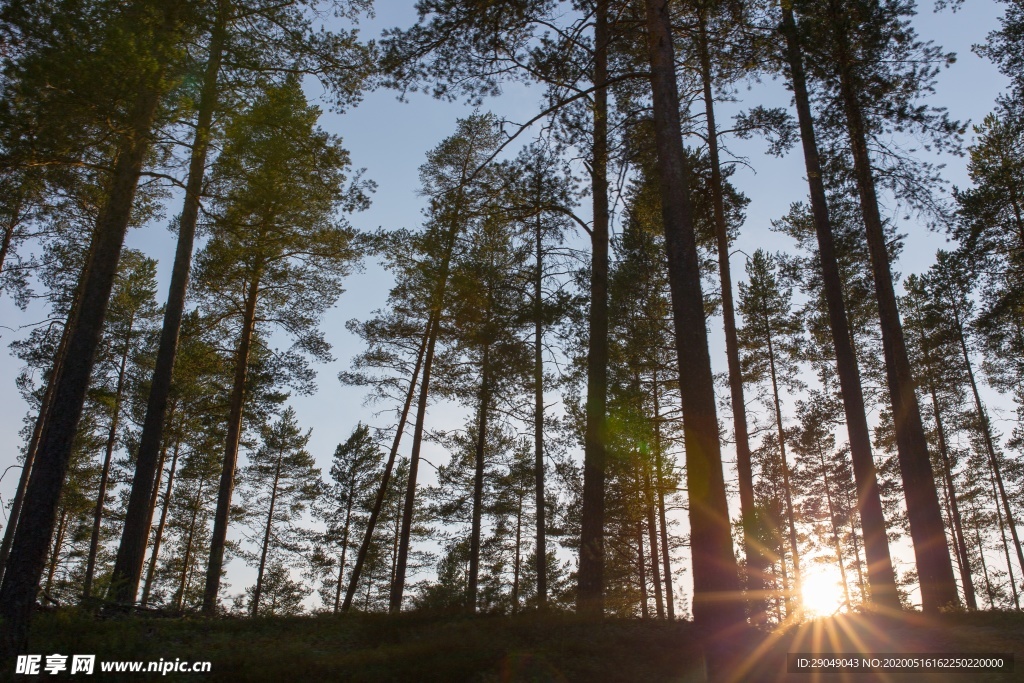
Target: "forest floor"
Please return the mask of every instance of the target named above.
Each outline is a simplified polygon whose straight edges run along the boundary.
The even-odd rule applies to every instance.
[[[429,614],[322,616],[248,619],[96,618],[69,609],[36,615],[27,652],[45,655],[96,654],[95,673],[86,680],[291,681],[477,681],[694,682],[706,680],[697,635],[691,622],[611,619],[597,623],[569,614],[524,614],[512,617]],[[730,681],[971,681],[1024,681],[1024,613],[947,614],[933,621],[914,614],[886,621],[854,614],[813,621],[756,637],[744,646],[736,646]],[[882,673],[827,674],[787,673],[787,652],[885,653],[1017,653],[1014,673]],[[100,662],[116,660],[169,661],[211,661],[211,673],[129,674],[100,672]],[[58,677],[44,674],[38,677],[14,676],[14,680],[50,680]],[[0,678],[11,674],[9,663]]]

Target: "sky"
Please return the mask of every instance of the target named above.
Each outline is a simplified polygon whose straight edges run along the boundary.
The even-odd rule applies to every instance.
[[[378,185],[369,209],[349,219],[357,229],[416,227],[422,222],[423,198],[417,195],[418,169],[430,149],[455,130],[455,120],[472,112],[464,104],[435,101],[425,94],[413,93],[402,103],[391,90],[368,92],[359,106],[343,114],[325,113],[320,124],[327,130],[341,136],[355,166]],[[359,421],[385,427],[389,416],[375,416],[375,411],[389,406],[364,406],[362,390],[341,386],[336,377],[362,349],[358,340],[344,329],[347,319],[365,319],[384,304],[391,283],[387,274],[374,263],[366,263],[361,271],[348,278],[345,293],[323,319],[322,328],[333,347],[334,362],[318,366],[318,389],[313,396],[293,396],[290,401],[303,428],[313,428],[309,449],[325,473],[336,445],[345,440]],[[933,13],[929,2],[922,3],[914,22],[920,36],[958,54],[957,62],[940,74],[931,104],[947,108],[954,119],[978,122],[992,109],[994,100],[1007,84],[992,64],[972,53],[970,48],[997,27],[1002,5],[990,0],[967,0],[960,11]],[[773,252],[792,248],[789,238],[770,231],[771,221],[787,212],[791,202],[803,200],[807,192],[802,159],[797,148],[781,159],[766,155],[764,141],[728,141],[729,151],[746,162],[738,165],[732,183],[750,198],[747,216],[731,260],[735,281],[742,278],[745,255],[760,247]],[[19,434],[27,408],[14,386],[20,363],[0,347],[0,492],[5,507],[0,519],[6,520],[6,505],[16,485],[19,472],[14,466],[23,443]],[[902,222],[898,229],[907,236],[901,260],[893,268],[905,274],[925,272],[946,238],[915,222]],[[160,297],[165,297],[174,245],[167,218],[131,232],[126,243],[159,259]],[[526,121],[539,111],[540,90],[516,86],[481,107],[513,120]],[[377,36],[383,28],[409,25],[416,19],[412,1],[390,0],[378,4],[375,18],[361,22],[364,37]],[[5,298],[0,301],[0,346],[4,347],[27,333],[27,327],[46,314],[38,305],[22,313]],[[736,93],[745,104],[790,107],[790,97],[780,81],[768,80]],[[226,597],[252,583],[254,573],[237,558],[228,565]],[[429,428],[461,427],[462,414],[449,406],[437,406],[428,415]],[[945,176],[953,185],[968,186],[965,158],[948,156]],[[716,373],[725,371],[724,345],[717,320],[711,323],[712,360]],[[993,396],[995,424],[1011,419],[1009,402]],[[434,445],[425,449],[424,459],[437,465],[449,458]],[[314,102],[320,93],[317,84],[307,84],[307,93]],[[431,467],[421,469],[424,484],[432,480]],[[180,211],[171,203],[165,214],[170,218]],[[737,514],[735,499],[730,510]],[[908,553],[893,550],[909,559]]]

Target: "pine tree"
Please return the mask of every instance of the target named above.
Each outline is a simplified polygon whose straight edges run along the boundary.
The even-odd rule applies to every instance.
[[[844,495],[852,481],[851,471],[844,452],[836,449],[833,430],[841,411],[837,401],[826,394],[816,392],[798,406],[799,427],[792,442],[798,473],[795,486],[803,489],[806,498],[801,511],[805,521],[812,521],[820,545],[832,548],[836,565],[832,565],[832,555],[827,555],[820,559],[829,566],[838,566],[846,610],[852,609],[847,569],[850,565],[846,557],[843,540],[846,535],[841,529],[845,521],[850,527],[850,539],[856,537],[852,508],[848,504],[848,496]],[[857,572],[861,572],[859,557],[855,557]]]
[[[302,356],[327,360],[330,348],[316,327],[320,316],[341,294],[341,281],[353,259],[352,230],[334,214],[337,209],[354,210],[366,204],[361,185],[345,186],[348,158],[339,141],[315,127],[320,112],[306,103],[297,79],[291,79],[283,86],[269,88],[263,97],[235,118],[213,173],[213,188],[218,198],[209,211],[213,236],[197,259],[197,295],[209,314],[216,310],[223,324],[233,324],[237,340],[224,461],[208,571],[204,610],[210,614],[216,609],[231,498],[245,408],[249,366],[259,328],[279,327],[295,339],[295,350],[285,359],[309,380]]]
[[[437,341],[440,334],[446,305],[449,280],[458,239],[472,220],[479,217],[482,202],[490,195],[486,163],[498,144],[498,132],[491,116],[475,115],[459,122],[458,131],[429,153],[427,161],[421,168],[422,192],[431,199],[424,257],[417,267],[426,278],[429,313],[426,351],[420,388],[395,575],[391,590],[390,611],[400,611],[403,599],[414,515],[416,507],[416,485],[430,383]]]
[[[365,528],[364,507],[374,486],[379,484],[380,478],[378,472],[382,454],[370,434],[369,426],[359,423],[345,442],[336,448],[330,471],[331,479],[317,507],[317,512],[328,524],[322,540],[325,551],[337,556],[337,575],[333,601],[333,610],[336,614],[340,608],[347,553],[359,531]]]
[[[267,573],[284,564],[283,560],[289,553],[294,554],[301,546],[302,529],[296,526],[296,520],[321,494],[320,470],[316,467],[312,456],[306,449],[312,430],[303,433],[298,425],[294,409],[288,408],[276,422],[264,426],[262,433],[263,444],[251,457],[248,465],[242,470],[241,477],[244,486],[243,505],[259,549],[257,578],[251,594],[250,609],[252,616],[264,613],[275,613],[273,606],[265,608],[260,604]],[[272,584],[275,579],[271,576],[271,605],[275,605]]]
[[[104,347],[101,351],[94,374],[94,392],[102,391],[101,399],[109,411],[109,424],[105,440],[101,479],[97,493],[93,525],[82,593],[84,600],[91,596],[101,535],[101,525],[107,503],[108,487],[111,475],[112,458],[119,441],[124,439],[121,423],[126,403],[140,381],[138,374],[145,368],[143,356],[147,346],[152,340],[156,317],[160,312],[155,302],[156,281],[156,262],[133,250],[127,250],[122,256],[105,326]]]
[[[739,311],[744,324],[739,333],[739,340],[746,379],[753,384],[759,384],[767,380],[771,388],[770,404],[773,411],[782,480],[782,491],[785,501],[785,514],[794,576],[792,593],[787,596],[787,601],[800,601],[802,596],[800,557],[789,465],[786,452],[787,434],[783,421],[780,384],[792,391],[803,387],[798,377],[801,327],[798,318],[792,310],[792,288],[778,278],[776,259],[761,250],[756,250],[747,265],[748,282],[739,284]]]
[[[545,608],[548,592],[547,572],[546,507],[545,480],[546,474],[544,437],[545,425],[545,397],[544,340],[546,329],[552,327],[566,315],[567,302],[559,289],[549,292],[545,289],[560,261],[557,249],[571,225],[565,213],[574,205],[568,170],[559,166],[558,158],[550,151],[534,144],[523,150],[507,169],[516,203],[515,211],[520,217],[523,242],[532,243],[534,262],[532,277],[533,288],[530,312],[522,315],[533,319],[533,371],[532,376],[535,496],[534,504],[536,545],[535,562],[537,598],[541,609]]]

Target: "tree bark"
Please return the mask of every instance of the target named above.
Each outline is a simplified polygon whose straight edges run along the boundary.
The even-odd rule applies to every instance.
[[[732,550],[731,527],[726,498],[713,381],[708,348],[699,267],[688,185],[689,173],[682,145],[672,32],[667,0],[646,0],[646,8],[650,54],[653,108],[664,226],[683,408],[694,588],[693,607],[695,622],[710,639],[706,653],[712,676],[731,658],[720,635],[746,623],[736,561]]]
[[[608,0],[596,0],[594,19],[594,81],[593,140],[591,170],[593,211],[589,327],[587,370],[586,424],[584,439],[584,475],[581,520],[581,537],[578,578],[577,612],[600,618],[604,609],[604,531],[607,387],[608,343],[608,239],[609,214],[607,172],[608,100],[606,85],[608,77]]]
[[[519,495],[517,502],[516,530],[515,547],[515,555],[513,571],[512,602],[512,614],[518,613],[519,609],[520,576],[521,570],[522,519],[523,513],[523,496]]]
[[[30,183],[23,178],[22,183],[13,197],[6,197],[11,218],[10,222],[3,228],[3,236],[0,240],[0,275],[4,274],[4,267],[19,226],[24,221],[26,213],[25,205],[32,200],[26,198],[32,191],[24,187]]]
[[[943,508],[946,515],[946,520],[953,532],[953,544],[954,550],[953,559],[964,587],[965,600],[970,610],[976,610],[976,604],[967,599],[968,595],[967,584],[963,582],[965,577],[970,578],[970,573],[967,567],[964,554],[960,552],[960,547],[955,532],[952,509],[950,503],[950,490],[949,485],[950,481],[944,477],[941,493]],[[943,470],[944,474],[946,470],[944,466]]]
[[[712,72],[705,14],[701,9],[698,21],[698,30],[701,74],[708,134],[708,149],[711,167],[711,182],[717,253],[721,286],[722,308],[734,433],[736,445],[737,471],[746,570],[744,575],[748,608],[752,623],[759,624],[765,622],[766,588],[764,572],[768,561],[758,539],[758,523],[753,490],[753,474],[737,333],[729,256],[729,239],[725,216],[723,181],[720,162],[712,85]]]
[[[415,366],[410,381],[406,398],[375,500],[350,578],[341,610],[346,613],[350,609],[378,519],[383,506],[398,450],[414,395],[422,363],[435,318],[432,313],[428,320],[419,349]]]
[[[779,601],[785,605],[787,619],[792,620],[794,616],[792,603],[788,596],[791,594],[790,584],[785,556],[784,542],[781,536],[777,536],[777,552],[779,560],[780,571],[782,587],[782,599]]]
[[[29,619],[45,562],[48,542],[54,527],[60,493],[67,471],[109,300],[143,164],[150,147],[150,133],[162,93],[164,66],[159,66],[141,85],[128,117],[125,135],[117,144],[116,160],[109,184],[109,193],[98,218],[81,291],[81,313],[75,319],[69,337],[67,356],[76,360],[62,367],[36,455],[0,593],[0,621],[3,625],[0,643],[0,659],[10,660],[26,646]],[[165,5],[161,38],[175,31],[180,2],[172,2]]]
[[[259,274],[255,274],[249,283],[242,323],[241,334],[236,354],[234,378],[229,410],[225,454],[218,495],[204,594],[203,613],[212,616],[216,611],[229,518],[242,425],[248,364],[255,323],[259,284]]]
[[[986,591],[990,610],[994,608],[994,593],[987,568],[987,564],[985,560],[983,543],[978,522],[977,514],[977,510],[975,509],[972,516],[976,540],[979,551],[980,562],[983,570],[983,576],[985,580]]]
[[[179,452],[180,440],[176,440],[168,476],[161,513],[154,539],[153,548],[140,602],[141,606],[147,606],[154,578],[170,503]],[[157,471],[162,471],[162,462]]]
[[[833,236],[813,122],[796,22],[791,7],[785,1],[782,5],[783,29],[786,39],[786,53],[798,116],[813,218],[819,250],[819,259],[846,420],[852,461],[857,489],[857,506],[861,517],[871,602],[880,607],[895,610],[901,609],[892,565],[864,405],[864,399],[842,291],[842,280],[838,267]]]
[[[162,480],[162,476],[167,453],[169,445],[165,440],[160,449],[156,470],[156,478],[149,503],[146,528],[152,529],[152,520],[155,513],[159,495],[159,487]]]
[[[218,99],[217,82],[223,54],[230,0],[218,0],[215,23],[211,32],[209,56],[203,78],[183,207],[178,229],[178,238],[163,323],[129,499],[111,583],[110,599],[125,604],[134,602],[141,576],[152,519],[149,503],[156,481],[156,465],[164,428],[181,325],[183,317],[207,158],[212,135],[212,122]]]
[[[3,274],[3,267],[12,242],[17,223],[15,220],[10,225],[5,227],[3,233],[2,241],[0,241],[0,274]]]

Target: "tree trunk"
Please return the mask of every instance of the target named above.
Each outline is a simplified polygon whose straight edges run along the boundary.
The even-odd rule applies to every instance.
[[[148,503],[156,486],[156,465],[164,428],[180,329],[183,317],[207,157],[212,135],[212,122],[218,99],[217,84],[224,48],[230,0],[218,0],[216,19],[211,31],[209,56],[202,84],[183,207],[178,229],[178,238],[163,323],[128,504],[112,578],[110,599],[123,604],[134,602],[142,571],[152,520],[152,513]]]
[[[521,563],[523,496],[519,495],[517,502],[516,532],[515,545],[515,557],[513,571],[512,602],[512,613],[515,614],[519,612],[519,602]]]
[[[346,612],[350,609],[378,519],[383,506],[398,450],[414,395],[421,367],[434,322],[435,316],[431,315],[425,328],[406,397],[389,454],[374,503],[349,581],[341,611]]]
[[[1019,565],[1024,573],[1024,555],[1017,530],[1014,516],[1010,507],[1004,484],[998,457],[994,444],[990,423],[982,401],[974,374],[964,331],[964,327],[957,307],[955,303],[948,308],[953,314],[953,321],[957,331],[958,339],[964,359],[969,381],[982,430],[987,452],[999,494],[997,502],[1001,500],[1005,517],[1010,530]]]
[[[942,417],[942,412],[934,380],[929,377],[927,386],[935,419],[938,443],[942,464],[943,481],[947,494],[950,521],[954,532],[954,545],[966,602],[969,609],[977,610],[977,600],[970,569],[969,559],[963,533],[962,521],[955,487],[952,475],[952,467]],[[919,337],[924,363],[927,368],[935,368],[935,362],[931,356],[923,325],[918,317],[917,333]]]
[[[698,259],[689,193],[689,171],[682,146],[674,53],[667,0],[646,0],[653,106],[664,226],[683,409],[694,586],[693,609],[696,625],[711,638],[706,654],[711,676],[719,675],[719,667],[727,664],[732,656],[724,639],[714,642],[717,637],[746,623],[736,561],[733,551],[720,448],[713,379],[708,348]]]
[[[892,565],[864,405],[864,399],[842,291],[842,280],[836,259],[835,247],[807,89],[796,23],[791,7],[783,2],[782,11],[787,55],[799,123],[805,163],[810,192],[810,201],[819,250],[819,259],[846,420],[857,492],[857,505],[863,529],[871,602],[881,607],[896,610],[901,609]]]
[[[954,532],[955,545],[960,562],[961,578],[964,587],[965,599],[969,609],[974,610],[978,609],[975,590],[971,574],[968,554],[963,532],[962,518],[960,512],[956,490],[952,476],[952,468],[941,415],[941,411],[934,385],[929,381],[929,389],[935,417],[939,444],[939,448],[943,466],[943,475],[948,494],[950,508],[950,515]]]
[[[460,227],[460,223],[464,196],[461,190],[455,205],[455,219],[449,229],[442,259],[439,279],[431,295],[430,308],[432,324],[428,323],[428,336],[421,388],[417,407],[418,411],[413,436],[414,440],[410,456],[410,466],[395,571],[389,598],[389,612],[400,612],[404,593],[408,556],[415,505],[416,486],[431,373],[436,342],[439,333],[452,257]]]
[[[59,555],[64,539],[67,527],[68,517],[68,510],[64,507],[61,511],[58,526],[53,541],[53,548],[50,556],[50,560],[45,589],[47,594],[52,593],[52,585],[59,562]]]
[[[481,385],[479,397],[478,431],[475,449],[475,471],[473,493],[473,503],[470,546],[470,557],[467,587],[466,606],[471,613],[476,611],[480,557],[483,497],[486,436],[490,398],[490,346],[488,341],[483,344],[481,368]]]
[[[0,240],[0,274],[3,274],[3,267],[11,245],[18,221],[15,218],[10,224],[4,228],[2,240]],[[12,214],[17,212],[16,209]]]
[[[947,523],[953,530],[953,515],[950,503],[950,494],[949,481],[943,476],[943,484],[940,492]],[[953,534],[953,544],[954,550],[953,559],[962,582],[965,576],[970,577],[969,571],[966,567],[964,556],[960,551],[954,529]],[[971,601],[966,599],[969,594],[964,583],[965,600],[968,604],[968,608],[972,610],[976,609],[976,605],[972,608]]]
[[[994,609],[994,592],[987,569],[987,565],[984,554],[984,548],[977,517],[977,511],[973,510],[972,518],[974,523],[973,526],[979,551],[980,560],[983,571],[983,576],[985,580],[986,591],[989,604],[989,610]]]
[[[880,319],[887,378],[896,436],[898,456],[920,584],[923,611],[934,615],[943,607],[960,605],[926,441],[903,335],[867,143],[865,125],[849,54],[845,24],[848,19],[833,0],[830,5],[837,46],[841,96],[845,112],[862,215],[864,220]]]
[[[659,568],[658,546],[653,493],[653,483],[650,470],[649,461],[644,466],[644,479],[643,483],[644,501],[646,512],[652,574],[652,582],[654,586],[657,618],[664,619],[663,593]]]
[[[738,483],[746,570],[744,575],[748,607],[752,623],[756,625],[764,622],[766,605],[765,600],[766,591],[764,571],[768,563],[764,549],[758,540],[758,522],[754,499],[752,462],[747,425],[742,373],[740,362],[729,256],[729,237],[725,216],[723,182],[720,163],[712,86],[712,72],[705,15],[702,9],[698,21],[701,70],[707,127],[708,149],[711,167],[711,183],[718,263],[721,286],[723,323],[726,345],[730,394],[736,450]]]
[[[160,451],[156,469],[156,478],[149,503],[149,511],[147,515],[147,529],[152,529],[152,520],[155,513],[159,495],[159,487],[162,480],[163,471],[169,444],[165,441],[162,445]]]
[[[581,537],[578,578],[577,612],[600,618],[604,609],[604,530],[607,390],[608,344],[608,241],[609,215],[607,173],[608,153],[608,105],[606,85],[608,76],[608,0],[596,0],[594,19],[594,81],[593,140],[591,170],[593,211],[589,325],[587,369],[586,425],[584,439],[584,475],[581,520]]]
[[[534,281],[534,441],[535,467],[536,549],[537,594],[539,610],[547,607],[547,557],[546,550],[545,467],[543,441],[544,403],[543,350],[542,346],[543,336],[543,303],[542,299],[543,267],[542,233],[541,215],[539,212],[536,218],[535,242],[536,250],[536,271]],[[538,190],[538,203],[541,198]]]
[[[635,534],[637,545],[637,560],[638,582],[640,590],[641,618],[645,620],[649,618],[648,594],[646,572],[646,560],[644,551],[643,536],[643,525],[641,519],[636,520]]]
[[[354,493],[354,486],[350,486],[345,519],[343,530],[342,545],[342,549],[339,561],[339,567],[334,606],[334,614],[339,613],[342,583],[348,544]]]
[[[792,603],[789,597],[791,593],[790,584],[785,556],[785,544],[781,536],[777,536],[777,550],[779,561],[782,589],[782,598],[780,601],[785,606],[787,619],[792,620],[794,616],[792,609]]]
[[[867,592],[861,562],[860,551],[855,523],[851,514],[850,523],[850,536],[854,552],[855,566],[858,578],[858,586],[862,597],[862,601],[867,602]]]
[[[0,580],[5,572],[11,546],[20,516],[28,483],[46,418],[49,412],[58,378],[65,358],[72,325],[65,324],[58,349],[48,378],[47,387],[41,400],[40,407],[26,451],[18,486],[8,514],[8,521],[0,551]],[[73,320],[78,315],[77,296],[69,315],[69,320]]]
[[[653,393],[655,444],[655,474],[657,489],[657,494],[659,525],[661,536],[661,548],[665,588],[667,615],[669,620],[673,621],[675,617],[669,539],[667,527],[665,499],[665,486],[663,474],[660,404],[659,397],[659,383],[657,369],[654,370]]]
[[[824,449],[820,443],[816,444],[822,469],[831,530],[832,530],[834,548],[836,553],[837,561],[840,572],[845,604],[848,610],[852,608],[846,574],[841,544],[838,530],[836,522],[836,514],[834,508],[828,474],[828,470],[824,455]]]
[[[276,465],[264,537],[262,543],[260,561],[258,569],[258,573],[253,595],[251,616],[256,617],[258,613],[267,557],[271,539],[273,523],[273,517],[277,495],[282,461],[284,455],[283,450],[279,455]]]
[[[1018,592],[1016,587],[1008,541],[1006,537],[1004,521],[1000,510],[997,489],[995,479],[990,468],[989,474],[994,498],[996,505],[997,520],[1007,564],[1007,569],[1011,591],[1016,610],[1020,610],[1020,604]]]
[[[150,135],[163,87],[163,65],[142,82],[130,112],[124,136],[117,144],[116,162],[109,182],[109,193],[98,217],[81,292],[81,313],[74,319],[66,356],[76,361],[62,367],[27,487],[19,524],[13,540],[8,566],[0,592],[0,620],[4,625],[0,645],[0,659],[10,660],[26,646],[29,619],[45,562],[48,542],[54,527],[60,493],[68,468],[108,305],[143,163],[150,148]],[[161,40],[175,31],[181,2],[169,2],[163,8],[165,25],[159,31]]]
[[[201,504],[202,489],[207,480],[201,479],[193,507],[185,553],[183,560],[183,567],[181,579],[176,599],[176,611],[181,612],[183,608],[184,596],[187,585],[190,565],[192,561],[192,554],[198,514]]]
[[[234,377],[229,410],[225,455],[218,494],[204,594],[203,613],[212,616],[216,611],[226,539],[242,424],[248,364],[252,337],[254,333],[259,283],[258,273],[249,284],[243,316],[241,334],[236,354]]]
[[[26,203],[32,201],[25,198],[32,190],[26,191],[25,185],[30,183],[23,178],[22,183],[14,197],[6,197],[11,218],[9,224],[4,227],[3,236],[0,240],[0,276],[4,271],[4,266],[19,225],[23,222],[25,215],[24,211]]]
[[[392,556],[390,577],[389,582],[389,586],[394,584],[397,574],[397,565],[401,533],[401,521],[396,519],[395,532],[392,541]]]
[[[180,440],[176,440],[168,476],[160,518],[154,538],[153,548],[140,602],[141,606],[147,606],[154,578],[170,503],[179,452]],[[162,462],[157,471],[162,471]]]
[[[787,593],[787,602],[794,600],[799,604],[802,600],[802,588],[800,564],[800,559],[792,500],[792,495],[785,443],[785,431],[783,425],[780,399],[771,331],[766,313],[764,319],[767,340],[770,374],[771,378],[777,430],[782,468],[783,481],[793,566],[793,589],[791,593]]]
[[[90,598],[95,569],[95,565],[98,549],[100,532],[113,452],[115,448],[128,358],[129,354],[133,319],[131,319],[124,343],[124,351],[121,357],[115,389],[114,406],[105,447],[105,452],[96,504],[94,511],[92,531],[83,588],[83,601]]]
[[[440,324],[440,309],[431,313],[435,317],[434,324],[430,328],[424,365],[423,376],[417,408],[418,412],[414,430],[414,440],[410,458],[410,465],[398,549],[389,600],[389,611],[393,613],[400,611],[404,592],[404,588],[415,503],[416,484],[429,387],[429,382],[433,363],[435,346]]]

